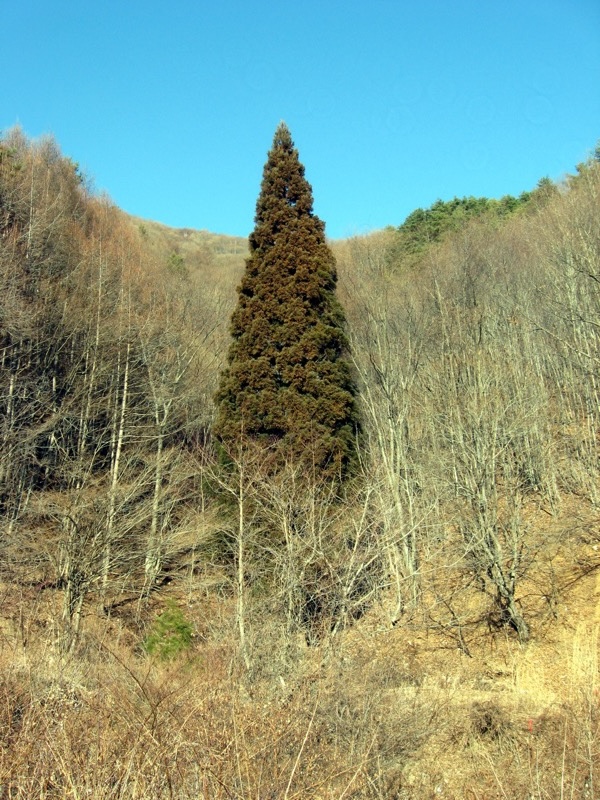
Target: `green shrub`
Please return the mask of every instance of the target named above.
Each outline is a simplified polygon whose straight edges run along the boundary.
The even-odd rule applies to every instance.
[[[143,642],[143,649],[149,654],[165,661],[171,660],[177,657],[191,646],[193,633],[193,628],[191,624],[185,617],[181,610],[174,601],[170,601],[165,610],[155,621],[150,632]]]

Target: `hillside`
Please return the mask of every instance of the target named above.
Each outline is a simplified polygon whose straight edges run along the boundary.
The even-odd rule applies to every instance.
[[[247,239],[243,238],[185,228],[171,228],[156,222],[145,220],[133,216],[129,217],[151,249],[167,261],[171,259],[176,265],[179,257],[187,268],[203,268],[207,261],[214,260],[221,268],[232,265],[240,267],[247,252]]]
[[[0,139],[0,584],[3,602],[0,617],[0,798],[374,798],[598,798],[600,711],[598,656],[600,621],[599,445],[600,281],[600,164],[593,158],[559,186],[543,184],[514,203],[467,198],[421,210],[398,227],[333,243],[361,407],[362,429],[357,470],[342,487],[291,462],[273,475],[265,449],[219,457],[212,443],[213,399],[229,341],[228,326],[246,251],[246,240],[199,231],[179,230],[127,216],[106,199],[94,196],[52,140],[29,142],[17,130]]]

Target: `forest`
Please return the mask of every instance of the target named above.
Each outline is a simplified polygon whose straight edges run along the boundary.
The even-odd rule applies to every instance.
[[[274,470],[268,446],[220,451],[213,434],[220,377],[226,368],[232,318],[248,252],[247,240],[188,229],[177,230],[129,216],[93,189],[51,136],[33,141],[16,128],[0,137],[0,798],[178,798],[386,798],[600,798],[600,149],[559,183],[545,178],[518,197],[440,200],[379,232],[327,243],[333,252],[360,422],[351,469],[343,482],[290,456]]]

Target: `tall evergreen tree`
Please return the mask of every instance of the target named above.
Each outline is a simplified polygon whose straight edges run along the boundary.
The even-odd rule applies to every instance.
[[[288,460],[311,463],[330,474],[344,475],[353,457],[357,418],[354,386],[349,365],[344,313],[334,294],[337,278],[334,257],[326,242],[324,224],[313,212],[313,195],[287,125],[279,124],[264,169],[245,273],[239,288],[239,300],[231,321],[232,342],[217,396],[218,411],[214,432],[225,448],[241,438],[272,445],[276,464]]]

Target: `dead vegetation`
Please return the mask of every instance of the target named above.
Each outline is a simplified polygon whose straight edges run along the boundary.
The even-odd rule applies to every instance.
[[[187,593],[171,585],[137,613],[135,603],[123,604],[107,619],[90,605],[77,651],[65,657],[52,630],[52,605],[61,603],[56,588],[19,592],[15,586],[2,586],[3,614],[0,702],[0,782],[4,798],[347,798],[597,798],[600,731],[598,652],[600,629],[600,557],[596,544],[568,534],[568,514],[553,521],[564,537],[546,571],[552,583],[542,592],[534,580],[524,588],[522,602],[532,626],[532,640],[524,646],[505,628],[497,629],[481,616],[480,593],[467,585],[454,587],[455,609],[435,600],[439,585],[428,592],[420,613],[392,627],[384,604],[375,607],[353,626],[309,646],[301,639],[284,636],[284,623],[256,598],[247,609],[247,645],[251,666],[248,672],[238,656],[235,599],[208,591],[206,574]],[[166,663],[143,652],[142,643],[168,598],[174,601],[194,630],[193,646]]]
[[[394,230],[336,244],[340,284],[361,398],[362,430],[356,474],[342,486],[289,462],[273,476],[265,449],[241,452],[222,464],[211,449],[212,401],[226,350],[228,320],[242,257],[240,242],[130,221],[105,199],[90,197],[73,164],[61,156],[52,140],[31,144],[16,130],[0,146],[0,799],[300,798],[582,800],[598,798],[600,573],[599,494],[600,332],[600,165],[592,160],[561,187],[546,187],[506,220],[475,219],[403,261]]]

